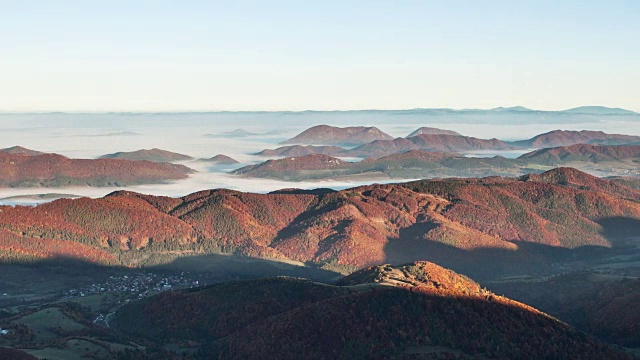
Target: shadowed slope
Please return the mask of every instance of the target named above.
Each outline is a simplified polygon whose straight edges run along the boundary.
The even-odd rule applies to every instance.
[[[475,356],[494,358],[596,358],[627,359],[626,355],[574,330],[570,327],[528,306],[483,290],[474,281],[431,263],[419,262],[399,267],[385,265],[368,268],[343,279],[337,287],[296,279],[284,278],[221,284],[199,289],[166,293],[128,305],[119,310],[113,323],[119,329],[132,335],[163,343],[170,338],[195,341],[200,344],[199,354],[205,358],[246,359],[263,358],[264,354],[281,359],[295,359],[410,358],[433,359],[446,354],[463,360]]]

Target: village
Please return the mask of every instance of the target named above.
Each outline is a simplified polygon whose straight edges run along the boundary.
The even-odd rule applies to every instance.
[[[200,280],[193,280],[199,276],[183,272],[179,274],[171,275],[160,275],[149,272],[140,272],[140,273],[118,276],[110,276],[108,280],[104,283],[93,284],[83,287],[68,290],[63,296],[61,300],[71,299],[77,297],[83,297],[92,295],[109,294],[128,295],[124,301],[128,302],[133,299],[138,298],[142,298],[159,292],[200,286]]]

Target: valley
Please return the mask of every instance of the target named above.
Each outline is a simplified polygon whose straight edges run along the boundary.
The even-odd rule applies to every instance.
[[[288,130],[291,138],[263,128],[190,132],[176,127],[177,140],[159,147],[143,128],[92,131],[84,137],[104,146],[94,153],[59,151],[54,147],[5,147],[0,155],[28,170],[2,172],[7,180],[0,207],[0,330],[0,351],[13,357],[61,359],[166,359],[249,358],[266,351],[288,359],[299,353],[311,358],[393,357],[411,359],[518,357],[536,350],[537,358],[573,352],[577,358],[633,358],[640,347],[636,326],[640,256],[640,226],[639,153],[636,136],[594,131],[552,131],[519,141],[463,135],[463,129],[412,125],[394,130],[383,123],[376,126],[319,126]],[[492,330],[483,321],[498,323],[510,331]],[[442,317],[442,313],[462,320],[459,327]],[[180,172],[178,177],[165,177],[168,170]],[[336,336],[314,336],[332,329]],[[536,343],[553,343],[543,350]]]

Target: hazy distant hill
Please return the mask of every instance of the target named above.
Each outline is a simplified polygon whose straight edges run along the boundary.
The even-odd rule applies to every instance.
[[[619,145],[636,143],[640,143],[640,136],[636,136],[617,134],[610,134],[600,131],[590,131],[586,130],[578,131],[556,130],[550,132],[538,135],[530,139],[520,141],[512,142],[513,145],[529,148],[542,148],[562,146],[567,146],[577,144]]]
[[[514,106],[512,107],[499,107],[491,109],[488,111],[499,112],[534,112],[537,110],[533,110],[522,106]]]
[[[581,114],[587,114],[610,115],[640,115],[637,113],[629,110],[618,108],[612,108],[601,106],[583,106],[579,107],[565,110],[561,111],[564,113]]]
[[[112,137],[131,136],[142,136],[142,134],[137,132],[131,131],[119,131],[121,132],[116,132],[101,134],[91,135],[89,136],[96,137]]]
[[[259,133],[251,132],[241,128],[230,131],[224,132],[217,134],[207,133],[209,134],[205,134],[202,136],[214,138],[227,137],[240,138],[260,135]]]
[[[155,148],[151,149],[145,149],[129,152],[118,152],[101,156],[100,158],[104,159],[108,158],[115,159],[138,160],[143,160],[157,162],[170,162],[190,160],[194,158],[190,156]]]
[[[209,163],[213,165],[231,165],[240,163],[236,160],[226,155],[222,154],[218,154],[214,156],[213,157],[204,159],[200,159],[200,161]]]
[[[293,138],[283,142],[280,144],[300,144],[323,145],[340,145],[351,146],[365,144],[375,140],[392,140],[392,137],[375,127],[365,127],[361,126],[349,127],[337,127],[325,125],[319,125],[310,128],[304,131]]]
[[[628,355],[578,331],[563,323],[531,307],[487,291],[468,278],[429,262],[417,262],[401,266],[381,265],[362,270],[345,278],[335,286],[291,278],[266,279],[253,281],[224,283],[196,289],[163,293],[122,307],[115,315],[112,323],[115,328],[133,337],[160,344],[190,342],[201,345],[198,352],[207,358],[234,359],[263,359],[266,354],[277,359],[351,359],[356,358],[379,359],[393,359],[552,358],[584,358],[631,359]]]

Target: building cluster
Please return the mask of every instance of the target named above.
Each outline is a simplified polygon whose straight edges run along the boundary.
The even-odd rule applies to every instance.
[[[148,272],[142,272],[120,276],[110,276],[106,283],[92,284],[81,288],[71,289],[65,293],[63,298],[83,297],[91,295],[111,293],[112,294],[127,294],[136,296],[140,298],[147,296],[152,292],[159,292],[182,288],[186,288],[195,287],[200,285],[200,281],[195,279],[189,274],[182,273],[173,275],[160,275]]]

